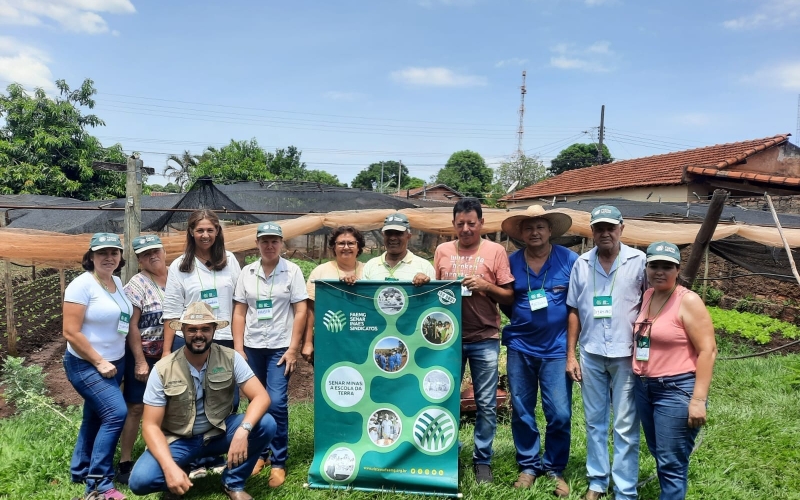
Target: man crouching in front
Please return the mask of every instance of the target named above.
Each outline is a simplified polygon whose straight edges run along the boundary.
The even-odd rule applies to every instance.
[[[269,396],[244,359],[235,351],[212,342],[215,330],[227,326],[229,321],[217,320],[209,305],[200,301],[189,305],[180,320],[171,322],[170,327],[183,332],[187,345],[157,362],[149,377],[145,393],[142,434],[148,449],[134,465],[129,482],[130,489],[139,496],[165,490],[165,498],[181,498],[193,485],[185,470],[195,459],[227,453],[227,466],[222,475],[224,493],[232,500],[253,500],[244,490],[244,485],[261,453],[277,431],[275,421],[266,412],[270,403]],[[233,399],[237,384],[250,402],[244,415],[233,413]]]

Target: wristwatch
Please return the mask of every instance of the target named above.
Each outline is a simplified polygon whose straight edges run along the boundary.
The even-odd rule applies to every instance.
[[[245,430],[249,433],[251,432],[253,427],[251,426],[253,425],[248,422],[243,422],[240,426],[241,428]]]

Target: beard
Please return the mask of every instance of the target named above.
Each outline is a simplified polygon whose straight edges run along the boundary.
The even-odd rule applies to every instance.
[[[192,339],[192,341],[186,344],[186,348],[193,354],[202,354],[209,350],[211,346],[213,341],[210,340],[206,341],[205,338],[201,338],[205,342],[202,347],[198,348],[194,346],[194,341],[198,339]]]

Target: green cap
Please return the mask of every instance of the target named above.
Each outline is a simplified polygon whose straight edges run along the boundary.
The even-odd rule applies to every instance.
[[[382,228],[382,232],[390,230],[400,231],[405,232],[410,229],[410,224],[407,216],[401,213],[397,212],[392,214],[391,214],[385,218],[383,227]]]
[[[111,233],[95,233],[92,237],[90,243],[90,251],[96,251],[103,248],[115,248],[123,250],[123,247],[120,239],[118,235]]]
[[[616,207],[609,205],[604,205],[593,209],[591,213],[590,226],[600,222],[605,222],[616,225],[623,223],[623,218],[621,212]]]
[[[282,228],[277,224],[273,222],[266,222],[259,225],[257,231],[257,238],[266,235],[274,235],[283,238]]]
[[[648,246],[646,254],[646,260],[648,263],[654,261],[665,261],[680,265],[681,254],[680,256],[680,251],[677,246],[671,243],[663,241],[655,242]]]
[[[133,239],[132,243],[132,247],[135,254],[138,254],[151,249],[159,248],[163,248],[162,242],[158,236],[154,235],[147,235],[145,236],[139,236]]]

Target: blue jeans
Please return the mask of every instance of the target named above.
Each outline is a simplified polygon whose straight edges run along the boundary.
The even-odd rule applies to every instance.
[[[274,438],[263,448],[262,457],[266,459],[271,452],[271,467],[285,469],[288,456],[288,385],[291,374],[284,376],[285,364],[278,366],[277,364],[286,352],[287,348],[274,349],[245,347],[249,365],[258,379],[265,387],[271,400],[268,412],[274,419],[277,427]]]
[[[215,457],[227,453],[234,434],[244,418],[244,414],[232,414],[225,419],[226,433],[212,438],[204,445],[202,435],[178,439],[169,444],[171,454],[177,465],[185,470],[193,463],[204,457]],[[253,428],[248,439],[248,457],[246,461],[233,469],[225,468],[222,474],[222,483],[229,491],[244,491],[245,482],[252,472],[261,450],[272,438],[275,432],[275,423],[271,416],[265,414]],[[136,495],[144,495],[168,489],[162,468],[148,449],[135,463],[129,479],[129,487]]]
[[[492,445],[496,430],[498,371],[499,339],[489,339],[477,342],[462,344],[462,356],[461,375],[463,380],[466,363],[469,362],[471,376],[477,410],[474,435],[474,441],[473,464],[490,464],[493,453]]]
[[[650,378],[636,376],[635,383],[636,403],[648,447],[657,464],[657,472],[661,489],[660,500],[683,500],[687,493],[689,460],[699,428],[689,428],[688,423],[688,410],[695,383],[695,375],[690,373],[675,376]]]
[[[581,348],[580,355],[580,363],[582,374],[582,389],[587,437],[587,474],[589,489],[600,492],[607,491],[609,484],[609,476],[613,477],[615,500],[636,499],[637,495],[636,485],[638,481],[639,463],[640,420],[636,409],[634,391],[634,376],[632,368],[632,357],[611,358],[587,353]],[[612,407],[614,412],[613,433],[613,466],[609,465],[608,435],[609,421]]]
[[[521,472],[537,476],[547,473],[562,476],[569,458],[571,431],[572,382],[566,372],[566,358],[544,359],[532,356],[509,348],[507,352],[507,369],[512,401],[512,417],[511,428],[516,451],[516,458]],[[547,422],[545,440],[547,446],[541,459],[541,440],[535,417],[538,390],[541,386],[542,407]]]
[[[124,357],[112,362],[117,369],[116,377],[104,378],[92,364],[66,351],[63,362],[67,378],[84,400],[82,421],[70,465],[70,471],[73,482],[86,482],[86,493],[95,490],[105,492],[113,487],[114,468],[113,462],[117,444],[127,416],[127,409],[120,387],[125,367]],[[88,475],[103,476],[98,480],[88,478]]]

